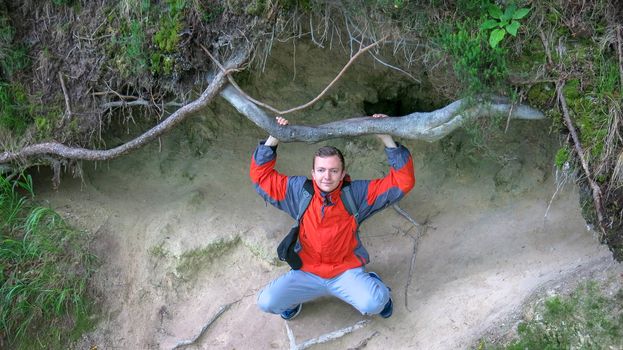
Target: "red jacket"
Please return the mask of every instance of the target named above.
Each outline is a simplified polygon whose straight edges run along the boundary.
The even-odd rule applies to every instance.
[[[315,194],[301,220],[298,245],[296,249],[303,262],[301,270],[312,273],[324,278],[332,278],[349,269],[362,266],[369,262],[369,256],[362,244],[357,232],[359,224],[376,212],[398,201],[414,187],[415,179],[412,159],[408,150],[401,144],[396,148],[386,148],[390,169],[389,174],[382,178],[371,180],[354,180],[350,184],[359,215],[357,219],[346,210],[340,196],[341,186],[329,193],[323,193],[314,182]],[[269,147],[261,144],[256,148],[251,161],[250,176],[258,193],[268,202],[296,218],[303,185],[307,178],[303,176],[286,176],[277,172],[274,168],[276,161],[276,147]]]

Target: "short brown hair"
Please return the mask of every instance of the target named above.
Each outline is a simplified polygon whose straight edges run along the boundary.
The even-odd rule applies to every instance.
[[[316,157],[320,157],[324,158],[334,156],[338,156],[341,162],[343,171],[345,168],[345,162],[344,157],[341,151],[335,147],[331,146],[325,146],[321,147],[315,152],[314,157],[312,161],[312,169],[316,168],[315,167],[315,161]]]

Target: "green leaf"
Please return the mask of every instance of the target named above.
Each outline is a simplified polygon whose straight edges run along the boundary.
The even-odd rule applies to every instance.
[[[520,28],[520,23],[517,21],[513,20],[509,25],[505,27],[506,31],[513,36],[516,36],[519,26]]]
[[[498,27],[498,21],[491,19],[490,19],[486,21],[480,26],[480,29],[486,30],[488,29],[492,29]]]
[[[515,13],[516,6],[514,5],[509,5],[505,10],[503,14],[499,19],[506,20],[506,21],[512,19],[513,15],[514,11]]]
[[[530,12],[530,8],[519,8],[513,15],[513,19],[520,19],[524,17]]]
[[[496,29],[491,32],[489,39],[489,42],[492,48],[493,48],[497,47],[498,43],[504,38],[506,31],[503,29]]]
[[[490,16],[494,18],[499,19],[501,18],[503,14],[501,9],[498,7],[493,5],[489,7],[488,11]]]

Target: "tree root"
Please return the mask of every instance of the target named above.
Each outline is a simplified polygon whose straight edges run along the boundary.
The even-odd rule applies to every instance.
[[[373,331],[375,332],[370,333],[370,335],[361,340],[354,348],[348,348],[348,350],[360,350],[366,347],[367,346],[369,341],[373,338],[382,333],[378,331]]]
[[[366,325],[372,321],[366,319],[358,322],[351,326],[346,327],[329,333],[327,333],[315,338],[307,340],[300,344],[296,344],[294,335],[292,331],[289,327],[287,322],[285,322],[287,332],[290,343],[290,350],[301,350],[306,349],[314,345],[325,343],[342,337],[347,334],[364,327]],[[372,336],[367,339],[369,340]]]
[[[413,274],[415,267],[416,255],[419,242],[420,238],[425,235],[428,229],[427,220],[422,226],[414,219],[404,210],[396,204],[394,204],[393,207],[398,213],[412,223],[413,227],[407,231],[403,233],[408,236],[412,239],[413,243],[412,253],[409,268],[407,281],[405,285],[405,291],[404,295],[405,297],[404,304],[405,302],[405,307],[410,313],[411,311],[408,305],[408,291],[413,278]],[[418,231],[415,237],[409,232],[414,228]]]
[[[372,333],[367,337],[361,340],[355,347],[347,349],[350,350],[358,350],[362,349],[367,346],[367,343],[374,337],[380,334],[380,332],[379,331],[375,331]]]
[[[190,340],[184,340],[177,343],[172,349],[173,350],[180,349],[187,346],[195,344],[205,333],[208,329],[222,314],[230,309],[233,304],[239,303],[241,299],[235,301],[225,305],[221,306],[214,316],[212,316],[208,322],[203,326],[201,330],[197,336]]]
[[[57,142],[48,142],[27,146],[18,151],[7,151],[0,154],[0,165],[3,164],[43,157],[44,156],[55,156],[67,159],[86,160],[109,160],[128,153],[143,146],[169,131],[188,117],[201,111],[215,98],[227,80],[225,72],[218,72],[214,77],[207,88],[203,92],[196,100],[180,108],[160,123],[136,138],[115,148],[104,150],[95,150],[68,146]],[[226,65],[230,68],[241,66],[248,58],[250,54],[250,49],[244,48],[234,53]]]

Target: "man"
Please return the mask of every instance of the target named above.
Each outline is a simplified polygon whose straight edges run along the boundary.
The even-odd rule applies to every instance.
[[[300,221],[299,234],[295,249],[302,262],[300,269],[293,269],[270,283],[258,294],[258,305],[264,312],[280,314],[283,319],[290,320],[299,314],[303,303],[324,296],[334,296],[350,304],[363,314],[379,314],[386,319],[392,315],[393,305],[389,289],[375,272],[365,272],[364,265],[369,262],[369,257],[358,236],[358,225],[369,216],[401,199],[415,184],[413,164],[409,151],[403,146],[395,143],[391,135],[377,135],[384,145],[390,166],[390,173],[383,178],[371,180],[355,180],[351,182],[346,173],[344,160],[340,151],[333,147],[321,147],[315,154],[311,171],[314,193]],[[266,201],[289,214],[296,219],[306,178],[302,176],[286,176],[274,170],[278,140],[270,135],[265,142],[259,144],[252,157],[250,175],[256,190]],[[357,215],[350,214],[342,198],[343,186],[346,182],[350,185],[351,197],[357,209]],[[278,125],[287,126],[289,121],[277,116]],[[382,114],[374,114],[375,118],[388,117]]]

